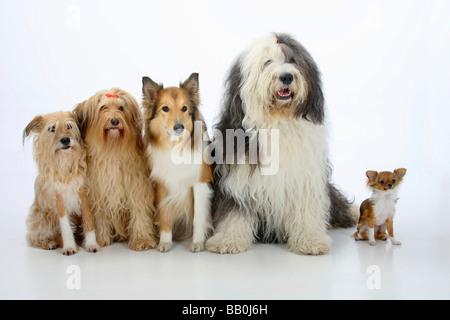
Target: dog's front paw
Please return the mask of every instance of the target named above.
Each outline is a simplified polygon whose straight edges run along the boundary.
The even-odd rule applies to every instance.
[[[393,239],[391,239],[392,244],[395,245],[401,245],[402,243],[400,241]]]
[[[58,246],[57,242],[53,241],[49,241],[45,243],[40,246],[45,250],[54,250],[59,247]]]
[[[93,253],[97,253],[100,249],[100,247],[98,245],[94,244],[89,244],[85,245],[85,250],[88,252]]]
[[[145,251],[150,249],[154,249],[156,247],[156,243],[154,240],[150,239],[136,239],[132,241],[131,241],[129,245],[129,248],[134,251]]]
[[[293,242],[289,241],[287,248],[290,252],[301,255],[322,255],[330,253],[331,241],[328,236],[321,236],[323,237],[318,237],[301,241],[302,242]]]
[[[77,251],[76,247],[66,247],[68,248],[63,248],[62,253],[63,255],[68,256],[73,255],[77,253]]]
[[[196,243],[192,243],[190,247],[190,251],[193,253],[195,253],[200,252],[205,250],[205,247],[204,242],[194,242]]]
[[[373,241],[369,241],[369,245],[372,246],[376,246],[376,242],[374,239]]]
[[[236,239],[229,238],[225,235],[221,233],[218,233],[212,237],[207,241],[206,245],[206,249],[209,251],[222,254],[234,254],[241,253],[247,251],[251,249],[251,242],[243,240],[239,241]]]
[[[157,248],[159,250],[157,251],[164,252],[169,252],[172,248],[172,242],[160,242],[160,243]]]
[[[104,238],[99,238],[98,237],[97,242],[100,247],[107,247],[111,245],[112,245],[113,241],[111,238],[107,237],[102,237]]]

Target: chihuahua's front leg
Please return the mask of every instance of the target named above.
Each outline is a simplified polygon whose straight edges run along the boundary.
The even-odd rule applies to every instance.
[[[393,218],[388,218],[386,222],[386,227],[392,244],[395,245],[401,245],[401,242],[395,239],[394,237],[393,222]]]

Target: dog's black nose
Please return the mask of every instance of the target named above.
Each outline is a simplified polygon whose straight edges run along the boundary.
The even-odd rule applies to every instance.
[[[175,125],[173,129],[175,131],[180,131],[184,130],[184,125],[182,123],[179,123],[175,124]]]
[[[70,139],[69,137],[64,137],[60,140],[61,144],[63,144],[65,146],[69,145],[71,140]]]
[[[119,119],[115,118],[111,119],[111,125],[114,126],[118,126],[119,124]]]
[[[285,73],[280,76],[280,80],[283,84],[288,85],[289,85],[293,82],[294,78],[292,74],[290,73]]]

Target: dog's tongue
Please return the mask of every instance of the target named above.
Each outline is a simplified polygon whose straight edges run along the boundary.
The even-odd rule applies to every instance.
[[[284,89],[279,91],[280,95],[285,96],[290,95],[290,90],[286,88],[287,89]]]

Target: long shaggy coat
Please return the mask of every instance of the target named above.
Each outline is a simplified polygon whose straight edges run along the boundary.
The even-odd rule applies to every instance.
[[[253,44],[237,58],[230,70],[226,83],[225,91],[215,136],[216,152],[221,149],[223,156],[214,168],[215,194],[213,205],[213,215],[216,233],[207,243],[207,250],[220,253],[237,253],[249,250],[255,240],[287,242],[289,250],[295,253],[316,255],[330,252],[330,240],[326,232],[329,227],[350,227],[356,223],[351,211],[351,203],[330,183],[331,169],[328,153],[326,115],[319,71],[313,59],[303,46],[287,34],[274,34]],[[230,130],[245,132],[245,154],[238,154],[242,148],[233,146],[216,136],[225,137]],[[278,161],[276,173],[264,174],[265,165],[260,150],[272,150]],[[256,163],[251,162],[251,152],[255,145],[258,156]]]

